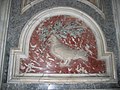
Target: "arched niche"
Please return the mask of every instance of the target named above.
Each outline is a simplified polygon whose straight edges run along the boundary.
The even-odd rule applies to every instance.
[[[102,32],[102,31],[98,24],[89,16],[85,13],[79,10],[69,7],[58,7],[54,8],[51,8],[39,13],[32,17],[24,27],[21,33],[21,35],[19,41],[19,47],[16,49],[11,49],[10,56],[9,65],[8,82],[32,82],[50,82],[61,83],[63,82],[70,83],[70,81],[72,81],[71,83],[85,82],[89,82],[94,81],[92,82],[104,81],[108,82],[110,81],[115,82],[116,78],[115,66],[114,65],[113,53],[111,52],[107,52],[106,47],[107,47],[104,35]],[[80,52],[82,52],[81,57],[78,58],[81,58],[85,55],[86,58],[87,56],[87,62],[86,60],[83,62],[81,63],[87,63],[91,64],[92,61],[93,63],[92,65],[96,64],[98,64],[94,66],[98,66],[100,64],[94,62],[98,62],[103,63],[100,67],[104,66],[103,73],[102,71],[98,72],[89,72],[85,70],[86,71],[81,73],[79,72],[75,73],[67,72],[57,73],[59,72],[54,73],[34,72],[28,72],[28,70],[24,71],[21,72],[21,68],[20,70],[21,64],[21,59],[25,59],[23,61],[30,56],[30,46],[31,38],[32,38],[35,31],[37,29],[43,25],[44,24],[40,24],[41,22],[46,23],[48,22],[50,18],[54,18],[55,17],[64,17],[64,19],[73,19],[77,22],[81,21],[77,24],[81,24],[82,21],[84,25],[82,26],[83,30],[83,34],[85,30],[88,30],[87,34],[88,32],[92,33],[87,36],[93,35],[97,52],[96,51],[97,55],[94,58],[90,59],[89,59],[87,55],[90,55],[90,53],[85,47],[88,47],[86,46],[82,46],[85,48],[82,48],[83,51]],[[58,34],[58,33],[50,33],[49,36],[56,34],[56,35],[53,40],[58,39],[59,42],[60,38]],[[27,68],[28,67],[30,67],[26,69],[36,68],[33,64],[29,64],[28,62]],[[65,67],[70,70],[71,69],[70,66],[61,66],[62,68]],[[48,41],[50,45],[52,42],[52,41]],[[58,56],[54,54],[58,59],[60,57]],[[87,54],[85,54],[83,53],[84,51],[87,52]],[[81,50],[81,46],[79,49],[76,50]],[[65,58],[65,57],[66,54],[62,56]],[[66,61],[61,60],[63,62],[62,64]],[[85,58],[81,59],[79,60],[81,61]],[[26,67],[22,67],[23,69]],[[64,59],[66,60],[68,58]],[[41,68],[39,67],[38,67],[39,69]],[[64,79],[64,80],[62,79],[63,77]],[[72,56],[75,57],[77,56]],[[75,60],[70,60],[73,61]],[[57,76],[57,81],[56,79]],[[70,78],[72,77],[73,79]],[[87,25],[87,29],[86,27]]]

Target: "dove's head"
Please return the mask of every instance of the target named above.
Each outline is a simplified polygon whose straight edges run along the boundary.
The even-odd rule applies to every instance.
[[[56,35],[52,34],[49,38],[48,40],[52,43],[57,43],[58,41]]]

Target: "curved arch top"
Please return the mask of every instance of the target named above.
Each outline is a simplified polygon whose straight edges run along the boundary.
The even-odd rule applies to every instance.
[[[25,79],[29,81],[33,80],[34,81],[37,82],[38,80],[38,78],[36,77],[36,79],[35,80],[32,79],[36,76],[45,76],[45,78],[42,78],[41,81],[45,82],[45,81],[49,82],[49,80],[53,82],[57,79],[53,78],[53,80],[52,80],[47,77],[51,76],[58,76],[60,80],[62,74],[44,74],[38,73],[40,74],[26,73],[20,73],[20,59],[23,58],[27,58],[29,55],[29,45],[30,39],[35,29],[41,22],[47,18],[52,17],[59,15],[66,15],[74,17],[81,20],[82,21],[88,26],[94,35],[95,37],[97,49],[98,53],[97,52],[98,56],[97,59],[99,60],[103,60],[105,62],[106,66],[106,72],[102,73],[103,74],[98,73],[94,73],[80,74],[76,74],[71,76],[75,77],[77,79],[78,76],[80,76],[82,77],[81,79],[83,80],[75,80],[75,82],[78,81],[76,82],[87,81],[85,80],[89,81],[110,81],[112,76],[112,80],[114,79],[115,81],[116,77],[115,78],[116,74],[114,71],[114,62],[113,57],[111,52],[107,52],[106,49],[106,44],[104,36],[100,27],[99,26],[90,16],[83,12],[73,8],[69,7],[58,7],[54,8],[48,9],[44,11],[39,13],[34,16],[27,22],[22,31],[21,34],[19,42],[19,46],[18,49],[13,49],[11,50],[10,59],[10,63],[9,61],[10,66],[9,67],[8,82],[13,82],[18,81],[19,83],[18,77],[21,78],[22,81],[24,79],[20,76],[31,76],[31,78],[29,77],[28,77]],[[67,81],[67,82],[71,81],[69,79],[69,77],[72,74],[67,74],[64,76],[68,76]],[[105,76],[109,76],[108,78],[102,79],[100,78]],[[29,69],[35,65],[30,64]],[[98,78],[96,78],[97,75],[101,76]],[[93,77],[93,78],[87,79],[92,76]],[[88,76],[86,77],[83,78],[82,76]],[[92,79],[95,78],[95,79],[96,80]],[[22,68],[24,68],[23,66]],[[36,68],[35,66],[34,68]],[[47,78],[47,81],[46,79]]]
[[[95,36],[97,43],[98,48],[99,46],[98,51],[99,51],[98,56],[101,57],[104,53],[106,50],[106,45],[104,36],[100,27],[99,26],[90,16],[83,12],[73,8],[69,7],[58,7],[50,9],[49,9],[37,14],[31,18],[25,26],[22,31],[19,43],[21,49],[23,46],[21,45],[25,45],[26,47],[22,50],[26,50],[24,51],[27,56],[28,52],[27,53],[28,49],[29,44],[28,46],[30,39],[30,35],[31,37],[32,33],[39,23],[43,20],[48,17],[50,17],[58,15],[70,15],[80,19],[86,23],[91,29]]]

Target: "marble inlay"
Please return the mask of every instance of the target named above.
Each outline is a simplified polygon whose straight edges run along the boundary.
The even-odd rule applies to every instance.
[[[106,72],[106,70],[105,61],[101,60],[98,59],[98,54],[95,36],[94,35],[90,28],[81,20],[72,16],[68,15],[56,15],[58,16],[54,16],[47,18],[46,17],[44,21],[43,19],[35,29],[32,34],[29,45],[29,57],[27,58],[21,58],[20,63],[20,73],[36,73],[55,74],[73,74],[71,73],[78,74],[85,74],[100,73],[102,74]]]

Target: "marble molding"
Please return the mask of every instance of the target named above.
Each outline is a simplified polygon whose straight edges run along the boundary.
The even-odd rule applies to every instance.
[[[91,82],[91,81],[98,82],[102,81],[111,82],[115,82],[116,80],[116,74],[115,65],[112,52],[107,52],[106,49],[106,45],[104,36],[101,30],[97,24],[93,19],[83,12],[69,7],[57,7],[55,8],[49,9],[37,14],[37,15],[32,18],[29,21],[24,27],[19,41],[19,45],[18,49],[12,49],[10,55],[9,69],[8,76],[8,82],[21,82],[19,81],[28,82],[52,82],[59,83],[63,82],[70,83],[71,80],[73,82],[71,83],[78,82],[86,82],[84,81]],[[65,78],[62,81],[61,78]],[[71,77],[73,78],[75,79],[71,79]]]
[[[5,1],[1,0],[0,1],[0,90],[3,90],[1,89],[2,87],[2,83],[3,75],[2,77],[4,69],[3,66],[4,68],[4,63],[5,59],[4,61],[5,57],[5,52],[6,42],[7,34],[8,26],[9,16],[10,12],[11,0],[3,0]]]
[[[100,4],[99,6],[100,2],[100,0],[78,0],[76,1],[81,2],[89,6],[94,9],[96,10],[94,11],[97,11],[104,19],[105,17],[105,16],[102,10],[99,9]],[[45,0],[22,0],[22,6],[21,4],[22,8],[21,6],[21,12],[22,14],[27,11],[30,7],[32,7],[36,4],[41,2]]]

